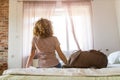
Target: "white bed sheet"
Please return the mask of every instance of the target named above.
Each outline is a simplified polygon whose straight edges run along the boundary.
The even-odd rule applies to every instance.
[[[38,68],[40,69],[36,68],[38,69],[34,68],[20,68],[22,69],[18,68],[14,69],[9,69],[4,71],[3,75],[13,74],[17,75],[15,74],[24,75],[42,75],[46,76],[44,75],[49,76],[53,76],[51,75],[56,76],[109,76],[120,75],[120,68],[118,67],[116,68],[104,68],[100,69],[88,68]]]

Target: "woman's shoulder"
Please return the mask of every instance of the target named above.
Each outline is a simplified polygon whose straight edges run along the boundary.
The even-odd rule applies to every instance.
[[[52,36],[47,39],[51,40],[55,42],[58,42],[58,38],[56,36]]]
[[[59,43],[59,41],[57,37],[55,36],[53,36],[54,41],[57,43]]]
[[[37,36],[33,36],[33,41],[39,40],[39,37]]]
[[[37,39],[37,36],[33,36],[33,39]]]
[[[58,40],[56,36],[46,37],[48,38],[42,38],[35,36],[33,36],[33,40],[56,40],[54,41]]]
[[[57,37],[55,36],[53,36],[50,38],[57,39]]]

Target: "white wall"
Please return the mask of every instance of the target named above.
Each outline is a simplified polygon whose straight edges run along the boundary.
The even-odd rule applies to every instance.
[[[115,5],[116,9],[117,21],[117,22],[119,29],[119,37],[120,35],[120,0],[115,0],[116,7]]]
[[[93,27],[94,43],[94,48],[96,49],[100,49],[107,54],[114,51],[120,50],[120,45],[119,34],[118,30],[117,23],[115,4],[115,0],[94,0],[93,3]],[[9,6],[9,41],[8,46],[9,44],[8,53],[8,64],[9,68],[20,68],[22,63],[22,2],[19,2],[18,4],[17,0],[9,0],[10,5]],[[109,49],[109,51],[106,51],[106,49]],[[119,20],[120,22],[120,17]],[[118,12],[120,12],[119,10]]]
[[[95,49],[99,49],[103,51],[104,53],[108,54],[114,51],[120,50],[120,45],[119,34],[117,24],[116,14],[115,7],[115,0],[94,0],[93,3],[93,26],[94,42],[94,47]],[[108,48],[108,52],[107,50]]]

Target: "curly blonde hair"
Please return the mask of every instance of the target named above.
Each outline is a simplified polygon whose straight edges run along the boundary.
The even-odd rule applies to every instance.
[[[50,21],[46,19],[41,18],[41,19],[37,21],[33,30],[33,34],[36,36],[38,36],[42,38],[50,37],[53,36],[53,33],[51,21]]]

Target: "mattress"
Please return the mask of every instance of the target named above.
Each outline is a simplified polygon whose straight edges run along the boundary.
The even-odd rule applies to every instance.
[[[83,76],[82,77],[80,76],[74,76],[76,77],[70,76],[32,76],[28,75],[30,76],[20,75],[3,75],[5,76],[0,76],[0,80],[120,80],[120,76],[103,76],[105,77],[100,76],[96,77],[98,76],[91,76],[93,77],[85,76],[87,77]]]
[[[0,76],[0,80],[120,80],[120,67],[113,67],[115,66],[111,67],[110,66],[107,68],[96,69],[92,68],[36,68],[30,67],[32,68],[21,68],[11,69],[5,70],[2,76]]]

